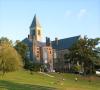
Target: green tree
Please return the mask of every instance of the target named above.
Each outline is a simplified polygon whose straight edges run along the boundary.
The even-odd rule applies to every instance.
[[[1,37],[0,40],[0,44],[4,44],[5,42],[5,44],[8,43],[6,44],[13,47],[13,45],[12,40],[9,40],[9,39],[5,37]]]
[[[27,56],[28,46],[22,42],[18,41],[16,41],[16,43],[15,47],[14,47],[21,56],[23,60],[24,65],[26,65],[24,64],[28,62],[27,58],[28,60]]]
[[[98,57],[96,58],[94,58],[94,60],[95,68],[98,69],[100,68],[100,47],[97,47],[95,51],[97,53]]]
[[[12,47],[12,45],[10,45],[10,43],[8,43],[8,41],[6,42],[6,39],[3,38],[3,42],[0,42],[0,71],[2,71],[3,72],[3,76],[6,72],[14,71],[20,68],[22,66],[21,59],[20,55],[17,53],[17,51]],[[0,41],[2,41],[2,38],[0,39]],[[8,40],[8,39],[7,40]]]
[[[94,57],[96,61],[97,60],[97,56],[98,57],[96,52],[95,51],[97,45],[99,44],[100,38],[90,39],[89,40],[86,36],[83,38],[81,38],[69,49],[70,53],[65,55],[66,57],[65,58],[70,60],[73,65],[77,65],[77,62],[79,62],[79,64],[83,65],[85,75],[86,74],[88,74],[93,73],[94,69]]]

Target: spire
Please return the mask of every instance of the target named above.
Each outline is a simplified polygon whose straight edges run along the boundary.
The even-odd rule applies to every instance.
[[[37,27],[35,26],[41,27],[41,26],[36,16],[36,14],[35,14],[31,25],[30,28]]]

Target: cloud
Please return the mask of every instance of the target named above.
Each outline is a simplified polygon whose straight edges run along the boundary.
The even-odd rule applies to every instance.
[[[87,15],[87,10],[85,9],[81,9],[78,14],[78,17],[83,17]]]

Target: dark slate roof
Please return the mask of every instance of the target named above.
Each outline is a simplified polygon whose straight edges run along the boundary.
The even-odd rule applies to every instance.
[[[58,40],[58,45],[56,41],[52,41],[52,43],[51,41],[53,49],[63,50],[64,49],[68,49],[81,37],[79,36],[76,36],[68,38]]]
[[[37,15],[35,15],[31,24],[30,28],[37,27],[35,26],[41,27],[41,26],[36,16]]]
[[[23,40],[21,41],[27,45],[27,46],[32,47],[32,41],[31,41],[27,38],[26,38]],[[42,47],[46,45],[44,42],[40,42],[38,41],[36,42],[37,46]]]
[[[23,40],[21,41],[27,45],[27,46],[31,47],[32,45],[32,41],[31,41],[27,38],[26,38]]]
[[[81,37],[79,36],[76,36],[68,38],[58,40],[58,44],[55,42],[57,41],[53,41],[51,42],[53,49],[63,50],[64,49],[68,49]],[[26,44],[30,47],[32,47],[32,41],[31,41],[27,38],[26,38],[23,40],[21,41]],[[37,43],[36,41],[37,46],[41,47],[46,46],[46,43],[37,41]]]

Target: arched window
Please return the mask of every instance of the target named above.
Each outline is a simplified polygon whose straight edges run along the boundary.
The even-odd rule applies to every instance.
[[[38,35],[40,35],[40,30],[38,30]]]

